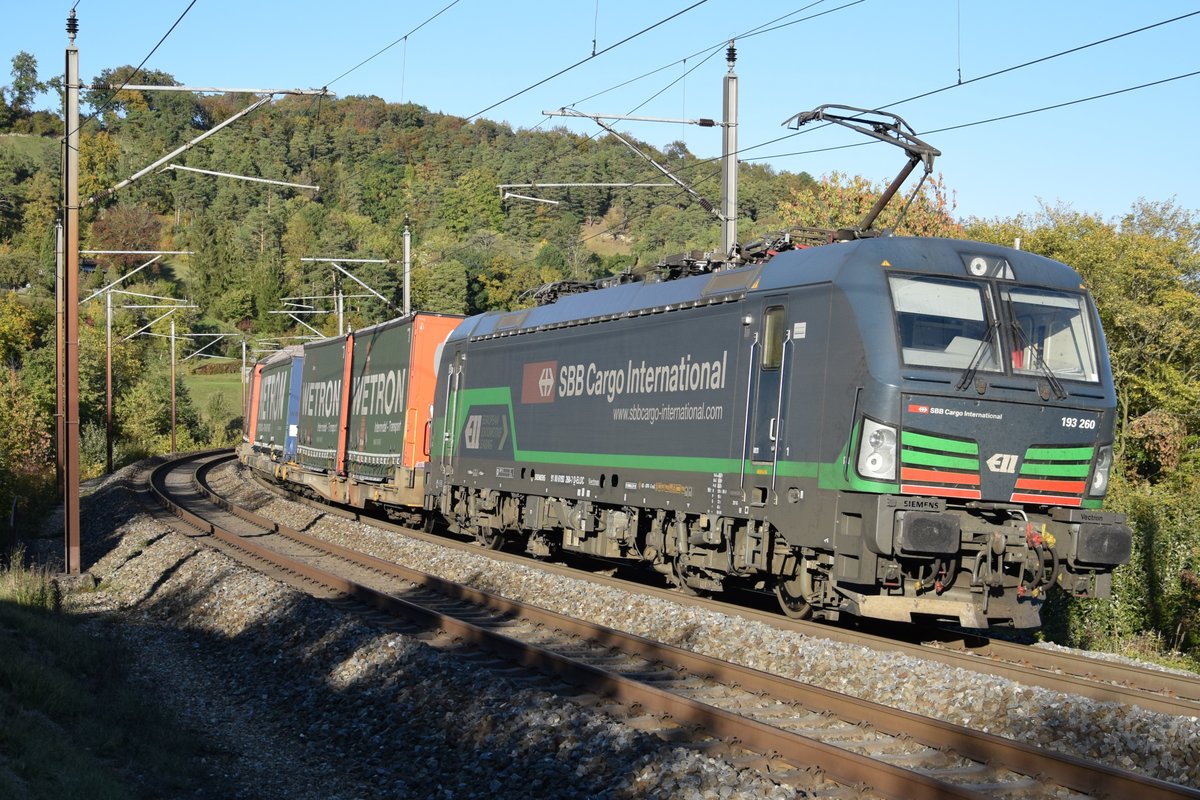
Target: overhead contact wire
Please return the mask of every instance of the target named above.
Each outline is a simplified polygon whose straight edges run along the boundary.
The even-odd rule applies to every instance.
[[[627,43],[632,40],[704,4],[708,0],[699,0],[691,5],[595,53],[519,91],[469,116],[467,120],[473,119],[519,96],[560,76],[593,59]]]
[[[90,121],[97,117],[110,107],[115,100],[117,94],[121,91],[141,72],[142,68],[172,33],[192,8],[198,0],[192,0],[169,29],[141,62],[116,90],[111,94],[103,105],[82,121],[72,134],[79,130]],[[77,6],[80,0],[76,1]]]
[[[454,0],[444,7],[412,30],[407,33],[332,80],[324,86],[328,87],[350,74],[393,47],[397,44],[407,41],[408,37],[414,34],[457,4],[461,0]]]

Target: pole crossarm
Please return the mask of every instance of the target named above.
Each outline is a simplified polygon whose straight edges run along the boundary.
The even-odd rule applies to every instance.
[[[226,333],[220,334],[189,334],[187,338],[202,337],[213,337],[210,342],[184,358],[183,362],[193,357],[201,354],[206,350],[219,342],[224,338],[235,336],[236,334]]]
[[[523,188],[637,188],[677,188],[674,183],[636,183],[624,182],[602,183],[591,182],[559,183],[531,182],[533,183],[513,183],[496,185],[500,189]]]
[[[154,250],[80,250],[81,255],[195,255],[194,251],[176,251]]]
[[[560,204],[560,201],[536,197],[505,191],[501,199],[516,199],[542,203],[556,206]]]
[[[398,310],[392,301],[382,295],[344,268],[335,262],[331,262],[331,266],[343,273],[386,304],[389,309],[394,311]],[[387,262],[391,264],[396,262]]]
[[[392,259],[349,259],[321,257],[301,257],[301,262],[317,262],[328,263],[334,268],[354,281],[377,298],[384,302],[391,311],[399,311],[392,301],[385,297],[341,266],[339,262],[344,263],[363,263],[392,264],[403,263],[402,260]]]
[[[267,312],[275,314],[294,312],[295,313],[331,313],[329,310],[317,309],[311,305],[290,303],[283,301],[284,306],[296,306],[297,308],[278,311]],[[360,299],[373,297],[373,295],[367,294],[354,294],[352,295],[341,295],[345,299]],[[328,296],[316,296],[311,299],[336,299],[337,295],[330,295]]]
[[[158,255],[140,266],[92,293],[81,304],[87,302],[143,269],[160,260],[162,256]]]
[[[122,341],[126,341],[146,331],[158,322],[168,317],[175,312],[173,308],[171,311],[166,312],[136,331],[123,338]]]
[[[169,301],[173,302],[176,306],[182,302],[179,298],[160,296],[117,289],[113,289],[111,294],[115,294],[150,299]]]
[[[91,84],[90,89],[115,91],[119,88],[123,91],[157,91],[203,93],[219,93],[265,95],[316,95],[336,97],[335,93],[330,91],[326,88],[316,89],[266,89],[244,88],[194,87],[179,85],[127,85],[119,87],[109,83]]]
[[[640,157],[644,159],[675,184],[682,189],[707,211],[722,222],[726,221],[725,215],[709,201],[701,195],[688,184],[652,158],[623,136],[614,128],[603,121],[599,116],[579,111],[574,109],[563,108],[559,110],[561,115],[590,119],[603,128]]]
[[[247,115],[270,101],[272,96],[268,94],[262,97],[246,108],[234,114],[214,127],[194,138],[165,156],[108,189],[94,195],[82,204],[86,205],[107,198],[186,151],[205,139],[213,135],[242,117]]]
[[[311,331],[319,338],[325,338],[323,334],[317,329],[301,319],[294,314],[290,314],[291,318],[305,328]],[[310,338],[308,337],[296,337],[299,338]]]
[[[320,187],[316,185],[310,185],[256,177],[239,175],[211,170],[196,168],[175,164],[168,164],[159,171],[177,170],[254,182],[319,191]]]
[[[152,326],[174,314],[178,310],[188,308],[196,308],[199,306],[191,305],[178,305],[169,307],[170,309],[165,313],[157,317],[149,323],[136,331],[123,338],[122,341],[127,341],[132,338],[149,330]],[[155,336],[163,336],[158,334],[148,333],[144,335]],[[168,306],[157,306],[161,309]]]
[[[610,119],[626,121],[637,121],[656,122],[676,124],[692,124],[701,127],[724,127],[727,123],[721,122],[708,118],[683,119],[611,114],[583,114],[594,119]],[[582,112],[576,112],[563,108],[559,110],[543,110],[543,116],[578,116]]]
[[[356,258],[318,257],[301,257],[300,262],[318,262],[341,263],[364,263],[387,264],[397,264],[402,263],[402,259],[378,259]]]

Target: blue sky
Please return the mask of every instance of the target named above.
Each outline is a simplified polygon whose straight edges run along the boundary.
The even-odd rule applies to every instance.
[[[1200,71],[1200,15],[993,77],[982,76],[1199,10],[1200,0],[1185,2],[901,0],[756,0],[650,0],[461,0],[428,22],[454,0],[347,0],[341,3],[198,0],[146,64],[188,85],[255,88],[328,87],[340,96],[364,94],[462,116],[478,114],[522,128],[551,124],[590,134],[598,129],[590,120],[545,120],[541,110],[573,105],[586,112],[677,118],[720,117],[725,39],[738,36],[741,157],[819,176],[834,170],[888,181],[905,162],[901,151],[881,144],[806,153],[867,140],[837,126],[754,147],[792,132],[780,125],[797,112],[828,103],[875,108],[950,85],[955,88],[890,107],[944,154],[934,165],[956,197],[958,216],[1006,217],[1060,204],[1118,219],[1141,197],[1200,210],[1200,160],[1194,152],[1200,129],[1200,75],[1044,112],[953,130],[947,128],[1070,102]],[[80,67],[86,81],[106,68],[141,62],[182,13],[191,0],[78,0]],[[0,0],[0,83],[8,83],[7,61],[21,49],[35,54],[43,80],[62,69],[68,2]],[[618,127],[660,147],[680,138],[701,157],[720,154],[720,130],[661,123],[622,122]],[[504,103],[500,101],[580,61],[584,63]],[[365,65],[344,73],[424,23],[423,27]],[[676,14],[673,18],[617,47],[618,42]]]

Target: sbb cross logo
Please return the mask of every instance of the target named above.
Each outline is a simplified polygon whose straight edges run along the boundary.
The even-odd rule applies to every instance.
[[[552,403],[555,399],[555,377],[557,373],[557,361],[527,363],[523,367],[523,374],[521,396],[521,404]]]

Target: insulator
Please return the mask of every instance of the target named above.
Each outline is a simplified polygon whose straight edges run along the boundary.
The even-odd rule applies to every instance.
[[[66,24],[66,31],[72,39],[74,38],[78,31],[78,22],[74,10],[72,10]]]
[[[732,41],[731,42],[727,49],[727,61],[731,67],[735,63],[737,51]]]

